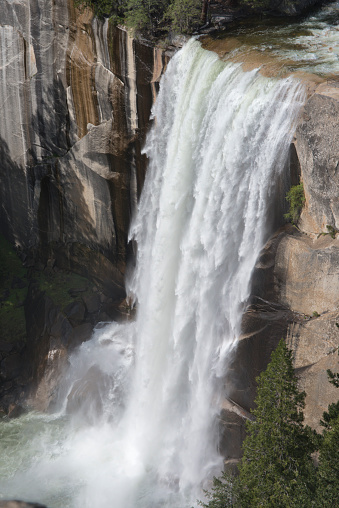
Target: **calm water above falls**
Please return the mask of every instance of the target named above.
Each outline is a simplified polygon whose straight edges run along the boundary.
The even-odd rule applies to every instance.
[[[214,40],[204,41],[204,45],[218,51],[221,55],[226,54],[227,59],[250,62],[255,62],[259,65],[270,63],[274,68],[273,72],[294,72],[301,71],[316,74],[322,76],[339,76],[339,2],[337,1],[323,7],[318,11],[300,21],[292,22],[288,19],[284,18],[263,19],[256,23],[250,20],[246,20],[234,29],[229,28]]]
[[[150,163],[138,213],[131,227],[130,236],[138,242],[137,266],[126,285],[131,298],[139,303],[136,321],[124,324],[108,324],[97,329],[91,341],[84,343],[70,361],[71,365],[60,391],[60,413],[48,416],[31,414],[1,426],[0,462],[1,496],[37,500],[51,507],[188,508],[195,504],[207,481],[222,469],[222,459],[218,453],[216,420],[224,388],[223,378],[229,354],[236,342],[254,265],[267,233],[267,217],[275,192],[275,184],[284,167],[297,116],[304,99],[302,86],[291,78],[280,80],[265,78],[256,70],[244,73],[239,64],[223,63],[213,53],[202,50],[198,42],[191,40],[171,61],[161,83],[161,89],[153,113],[156,119],[145,148]]]

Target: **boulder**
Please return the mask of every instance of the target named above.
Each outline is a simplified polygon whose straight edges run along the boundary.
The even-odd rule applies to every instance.
[[[76,301],[69,304],[69,305],[65,307],[64,312],[72,326],[76,326],[82,323],[84,319],[86,310],[83,302],[79,301]]]
[[[83,301],[89,314],[93,314],[99,312],[101,305],[100,298],[98,294],[95,293],[91,295],[83,297]]]

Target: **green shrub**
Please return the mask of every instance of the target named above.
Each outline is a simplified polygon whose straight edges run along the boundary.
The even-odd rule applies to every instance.
[[[88,7],[92,9],[95,15],[101,18],[106,17],[110,17],[113,23],[125,23],[129,28],[144,32],[149,34],[154,35],[172,30],[182,33],[191,33],[201,22],[201,16],[203,3],[202,0],[74,0],[77,7],[84,8]]]
[[[123,15],[125,7],[126,0],[74,0],[74,6],[81,8],[91,8],[96,16],[100,18],[108,17],[113,16],[114,18],[118,18]]]
[[[284,216],[285,219],[289,221],[293,224],[297,224],[300,216],[301,211],[305,202],[305,197],[304,192],[303,183],[298,184],[300,185],[292,186],[286,195],[286,199],[289,203],[289,210]]]
[[[334,240],[336,237],[336,235],[339,231],[334,227],[330,225],[326,225],[327,231],[328,229],[328,233]]]
[[[213,485],[210,491],[204,490],[204,494],[209,501],[206,503],[198,500],[198,504],[204,508],[230,508],[233,506],[232,499],[232,490],[234,479],[231,475],[223,471],[219,478],[215,477],[213,479]]]

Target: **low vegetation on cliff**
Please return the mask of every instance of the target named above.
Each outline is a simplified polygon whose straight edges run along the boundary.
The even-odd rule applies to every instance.
[[[286,200],[287,200],[289,204],[289,208],[288,212],[284,216],[284,218],[293,224],[295,224],[299,221],[300,214],[305,202],[305,197],[304,193],[303,182],[298,185],[292,186],[288,192],[286,196]]]
[[[117,24],[121,23],[132,29],[138,30],[150,35],[164,35],[170,31],[186,34],[191,34],[210,21],[210,5],[215,4],[218,9],[230,14],[234,12],[246,14],[266,12],[293,15],[298,13],[313,4],[316,0],[306,2],[302,0],[287,0],[280,2],[273,0],[226,0],[222,2],[212,2],[208,0],[75,0],[76,5],[82,7],[90,7],[98,17],[109,17]]]
[[[225,508],[229,507],[244,508],[258,507],[277,508],[333,508],[339,497],[339,402],[330,405],[328,411],[323,414],[322,425],[324,429],[322,436],[303,424],[303,411],[306,393],[298,390],[298,381],[294,373],[292,353],[282,339],[273,354],[266,371],[257,378],[258,386],[255,409],[252,410],[253,419],[246,422],[247,435],[243,444],[243,456],[239,468],[239,476],[234,478],[226,473],[215,479],[211,491],[206,492],[208,502],[199,504],[205,508]],[[335,386],[339,387],[339,374],[328,370],[329,381]],[[315,451],[318,457],[318,466],[314,464]]]

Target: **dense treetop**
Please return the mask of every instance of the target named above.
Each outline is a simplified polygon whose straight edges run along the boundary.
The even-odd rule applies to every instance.
[[[257,378],[258,386],[255,409],[251,410],[254,419],[247,422],[247,435],[243,444],[243,455],[239,468],[239,476],[235,478],[223,472],[220,478],[214,478],[213,488],[206,493],[208,502],[199,504],[205,508],[226,508],[230,507],[241,508],[331,508],[338,506],[339,494],[339,402],[330,405],[328,411],[323,414],[322,424],[325,428],[323,434],[319,435],[303,424],[303,413],[305,393],[298,390],[298,381],[294,374],[292,353],[286,346],[285,342],[281,340],[266,370]],[[339,374],[328,370],[329,381],[335,386],[339,388]],[[317,451],[318,465],[313,453]]]
[[[201,24],[204,16],[204,6],[208,2],[201,0],[76,0],[77,5],[91,7],[96,15],[100,17],[110,17],[117,23],[123,23],[131,28],[143,31],[153,35],[160,32],[164,33],[170,29],[183,33],[190,33]]]
[[[138,30],[150,35],[163,35],[171,31],[187,34],[191,34],[209,21],[209,6],[214,3],[209,0],[75,0],[76,5],[91,7],[96,15],[100,17],[109,17],[116,23],[126,24],[129,28]],[[291,14],[298,12],[315,3],[318,0],[226,0],[218,4],[221,9],[228,9],[232,12],[240,10],[249,13],[264,11]]]

